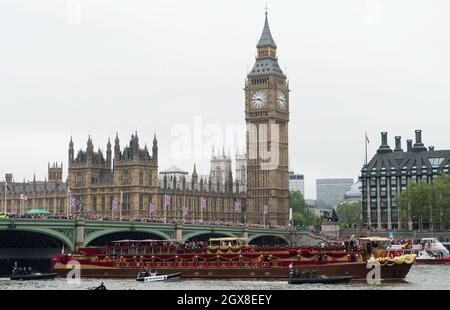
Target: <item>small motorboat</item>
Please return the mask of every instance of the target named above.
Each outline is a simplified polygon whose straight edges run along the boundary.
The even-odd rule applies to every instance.
[[[25,268],[27,267],[19,267],[18,268],[17,263],[16,261],[10,277],[10,280],[50,280],[55,278],[59,275],[56,273],[45,273],[37,272],[33,271],[31,267]]]
[[[154,273],[145,271],[143,271],[138,274],[136,281],[147,282],[152,282],[163,281],[171,279],[178,279],[180,278],[182,274],[181,272],[170,274],[159,274],[155,272]]]
[[[10,277],[10,280],[51,280],[57,277],[59,275],[56,273],[50,273],[30,272],[26,273],[18,272],[13,273]]]
[[[352,280],[353,276],[332,276],[320,275],[313,271],[309,272],[301,273],[291,273],[288,282],[290,284],[330,284],[347,283]]]

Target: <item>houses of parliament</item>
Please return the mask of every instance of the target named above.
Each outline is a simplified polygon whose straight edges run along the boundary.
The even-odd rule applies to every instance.
[[[94,144],[91,136],[82,150],[75,152],[75,143],[70,139],[68,151],[68,178],[63,182],[63,164],[48,164],[48,176],[44,181],[18,182],[14,180],[12,174],[7,174],[4,181],[0,186],[2,197],[0,204],[0,213],[6,208],[8,213],[16,213],[35,208],[44,209],[54,213],[65,213],[69,208],[70,202],[73,197],[82,204],[83,211],[95,214],[112,214],[112,207],[117,201],[121,202],[120,210],[123,216],[140,216],[149,214],[149,205],[153,206],[154,216],[177,220],[183,216],[194,219],[255,224],[287,225],[289,220],[288,153],[289,91],[288,79],[278,65],[277,47],[271,33],[266,12],[264,27],[257,47],[255,64],[247,76],[245,83],[245,119],[248,126],[256,129],[251,133],[247,132],[245,154],[237,154],[235,160],[235,170],[233,174],[231,156],[223,151],[215,151],[211,156],[210,175],[198,175],[194,163],[191,174],[175,166],[160,171],[158,164],[158,141],[155,135],[150,148],[140,141],[137,131],[124,143],[116,136],[112,142],[108,139],[105,154],[99,149],[94,151]],[[278,149],[277,164],[269,169],[264,168],[268,157],[260,156],[268,148],[261,145],[275,141]],[[279,137],[273,137],[263,126],[271,127],[275,125],[277,125]],[[170,196],[170,204],[166,203],[166,196]],[[237,201],[240,206],[239,211],[235,207]]]

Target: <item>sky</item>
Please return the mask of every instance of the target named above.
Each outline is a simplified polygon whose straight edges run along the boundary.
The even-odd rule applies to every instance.
[[[199,173],[208,174],[211,149],[242,150],[246,142],[239,130],[244,124],[244,86],[246,75],[255,62],[256,44],[263,29],[266,1],[260,0],[123,1],[111,0],[1,0],[0,8],[0,178],[12,172],[16,181],[46,178],[48,162],[63,162],[66,171],[68,144],[72,135],[76,150],[85,149],[88,135],[92,137],[95,149],[105,150],[108,137],[113,140],[118,131],[122,147],[136,130],[141,143],[150,145],[156,132],[159,144],[159,170],[175,165],[191,172],[195,161]],[[445,0],[340,0],[296,1],[268,1],[270,28],[278,47],[279,64],[288,77],[290,85],[289,169],[305,175],[306,198],[315,199],[315,179],[323,178],[357,178],[364,161],[364,133],[369,137],[369,157],[373,155],[380,144],[380,132],[387,130],[391,147],[396,135],[402,136],[404,146],[406,138],[414,138],[414,129],[422,129],[424,143],[440,149],[450,149],[448,134],[450,127],[450,2]]]

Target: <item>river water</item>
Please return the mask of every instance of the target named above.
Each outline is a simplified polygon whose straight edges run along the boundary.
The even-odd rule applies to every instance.
[[[54,280],[40,281],[11,281],[7,278],[0,278],[0,290],[59,290],[63,289],[76,290],[85,290],[89,288],[98,286],[103,281],[107,289],[120,290],[126,289],[135,290],[246,290],[300,290],[323,289],[338,289],[342,290],[361,289],[373,289],[377,290],[392,289],[406,290],[425,289],[445,289],[450,290],[450,265],[437,265],[433,266],[419,265],[414,265],[408,275],[404,282],[383,284],[379,285],[370,285],[366,283],[355,283],[328,285],[319,284],[309,285],[290,285],[285,281],[273,280],[207,280],[183,279],[171,281],[148,283],[137,282],[133,279],[82,279],[80,284],[68,283],[64,278],[58,278]]]

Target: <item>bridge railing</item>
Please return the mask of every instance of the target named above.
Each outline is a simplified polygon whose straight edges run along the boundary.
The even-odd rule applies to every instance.
[[[182,220],[174,218],[168,218],[164,219],[159,217],[137,216],[122,216],[122,218],[117,218],[103,215],[100,213],[85,213],[82,218],[85,220],[99,221],[122,222],[147,223],[172,224],[182,223],[186,225],[201,225],[218,227],[249,228],[247,229],[258,230],[258,229],[265,230],[294,231],[295,227],[270,225],[250,224],[240,223],[223,220],[211,220],[189,219]],[[25,220],[76,220],[78,217],[74,214],[69,215],[63,214],[41,215],[17,214],[7,214],[9,215],[0,217],[0,221],[5,220],[9,221],[14,220],[20,221]]]

